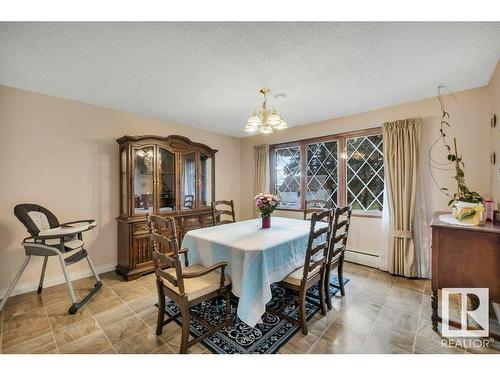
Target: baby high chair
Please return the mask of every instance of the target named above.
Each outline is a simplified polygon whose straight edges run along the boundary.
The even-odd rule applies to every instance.
[[[61,224],[53,213],[38,204],[19,204],[14,209],[15,216],[24,224],[31,236],[24,239],[22,245],[25,250],[26,257],[3,299],[0,304],[0,312],[5,305],[7,300],[30,260],[32,256],[43,256],[44,260],[37,293],[42,293],[43,284],[48,257],[56,256],[60,262],[72,303],[68,312],[74,314],[102,287],[102,283],[84,247],[85,243],[82,238],[82,233],[96,227],[96,222],[92,220],[84,220],[69,222]],[[79,302],[77,301],[68,272],[67,267],[84,259],[87,260],[96,280],[95,287]],[[71,252],[75,252],[67,257],[63,256]]]

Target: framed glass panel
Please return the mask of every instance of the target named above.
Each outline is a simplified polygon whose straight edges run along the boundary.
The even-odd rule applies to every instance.
[[[373,211],[382,211],[383,203],[384,179],[383,150],[383,138],[381,134],[376,135],[348,138],[346,144],[346,186],[347,204],[351,204],[354,210]]]
[[[176,189],[175,166],[175,154],[165,149],[160,147],[158,155],[158,174],[159,172],[158,191],[159,199],[158,208],[160,212],[176,211]]]
[[[307,191],[306,200],[322,200],[330,202],[336,207],[338,195],[338,143],[335,139],[334,141],[325,142],[310,144],[306,144],[307,166],[307,172],[306,189]]]
[[[153,197],[154,187],[154,146],[146,146],[135,150],[134,151],[134,172],[133,179],[134,195],[133,199],[134,203],[134,213],[142,215],[152,212],[154,201]]]
[[[200,173],[201,183],[201,206],[210,206],[212,199],[212,158],[204,154],[200,154],[200,161],[201,169]]]
[[[195,209],[196,205],[195,203],[196,197],[196,162],[195,153],[190,153],[182,155],[182,167],[183,173],[182,180],[183,190],[181,198],[181,210],[190,210]]]
[[[276,176],[274,189],[275,193],[279,195],[281,199],[279,207],[286,208],[300,208],[301,204],[300,195],[300,180],[301,176],[300,169],[300,146],[292,146],[290,147],[280,148],[275,150],[275,165],[274,165]]]

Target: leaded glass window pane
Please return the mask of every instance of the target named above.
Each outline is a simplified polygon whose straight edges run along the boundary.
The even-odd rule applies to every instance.
[[[274,189],[276,194],[277,194],[281,197],[280,207],[300,208],[300,150],[299,146],[293,146],[275,150],[275,161],[276,179]]]
[[[346,148],[347,169],[346,180],[347,204],[351,204],[354,210],[365,210],[382,211],[383,203],[384,179],[383,154],[383,140],[382,135],[372,135],[368,136],[356,137],[347,139]]]
[[[321,143],[309,144],[306,146],[307,160],[307,180],[306,184],[307,194],[307,200],[315,199],[328,201],[337,207],[338,181],[338,141],[331,141]]]

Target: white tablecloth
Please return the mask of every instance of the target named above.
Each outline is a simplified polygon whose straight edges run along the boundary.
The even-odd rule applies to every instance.
[[[306,250],[310,225],[309,221],[276,217],[271,217],[272,224],[270,229],[261,229],[261,219],[256,219],[189,231],[184,237],[181,248],[189,248],[188,257],[190,264],[200,264],[207,267],[221,261],[227,261],[226,273],[232,278],[232,291],[239,299],[237,314],[242,321],[251,326],[256,326],[265,310],[265,304],[271,300],[271,292],[270,285],[274,282],[280,281],[287,275],[304,264]],[[319,227],[327,224],[319,223]]]

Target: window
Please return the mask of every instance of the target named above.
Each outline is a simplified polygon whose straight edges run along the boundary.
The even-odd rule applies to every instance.
[[[366,211],[369,210],[382,211],[384,180],[382,140],[382,134],[377,135],[357,137],[347,139],[346,162],[347,167],[346,180],[347,204],[352,205],[353,209]]]
[[[300,208],[300,188],[301,184],[300,171],[300,149],[297,145],[291,147],[279,148],[275,150],[275,191],[281,198],[281,204],[283,207]]]
[[[305,200],[326,200],[332,202],[335,206],[352,205],[354,210],[359,213],[378,213],[382,212],[384,183],[383,154],[383,142],[380,128],[359,132],[342,134],[284,144],[270,145],[271,184],[273,192],[281,197],[280,209],[300,210],[304,208]]]
[[[337,141],[314,143],[306,145],[307,153],[307,200],[316,199],[337,202],[338,180],[337,169],[338,171],[338,150]]]

